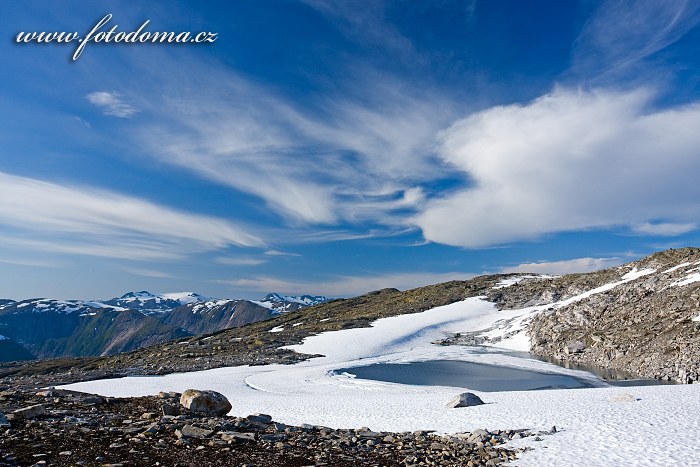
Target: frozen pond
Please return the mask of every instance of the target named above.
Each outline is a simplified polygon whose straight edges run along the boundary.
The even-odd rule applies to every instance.
[[[362,379],[416,385],[457,387],[489,392],[510,391],[524,391],[548,389],[568,389],[593,387],[590,381],[573,376],[527,369],[513,368],[504,366],[453,360],[433,360],[407,363],[380,363],[336,370],[338,374],[346,373]],[[632,380],[630,381],[605,381],[613,385],[644,385],[663,384],[659,380]]]

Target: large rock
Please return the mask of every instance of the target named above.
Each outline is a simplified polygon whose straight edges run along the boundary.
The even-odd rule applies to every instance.
[[[12,413],[15,419],[30,419],[35,418],[44,414],[45,412],[45,406],[42,404],[37,404],[20,409],[16,410]]]
[[[231,410],[232,406],[225,396],[217,392],[209,390],[201,391],[203,390],[188,389],[181,395],[180,404],[184,407],[192,411],[202,413],[209,415],[216,415],[221,416],[225,415]]]
[[[447,403],[447,407],[454,408],[468,407],[472,406],[483,405],[484,403],[478,396],[470,392],[466,392],[461,394],[460,394]]]

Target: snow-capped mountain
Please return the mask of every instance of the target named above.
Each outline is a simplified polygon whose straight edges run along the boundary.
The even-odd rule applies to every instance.
[[[280,313],[291,311],[326,301],[326,297],[304,296],[286,296],[278,294],[269,294],[260,301],[211,299],[193,292],[183,292],[156,294],[144,291],[126,293],[120,297],[107,300],[61,300],[42,298],[17,301],[5,299],[0,300],[0,333],[9,338],[3,344],[6,348],[11,344],[25,347],[27,353],[5,351],[0,357],[0,361],[18,358],[48,358],[64,356],[86,356],[116,353],[186,336],[213,332],[271,318]]]
[[[7,360],[33,358],[47,358],[63,356],[82,356],[101,355],[121,352],[190,335],[190,333],[176,326],[170,325],[139,311],[107,304],[97,301],[65,300],[42,299],[10,301],[0,306],[0,333],[27,350],[28,356],[15,352],[11,355],[0,354],[0,360]]]
[[[323,296],[301,295],[300,296],[286,295],[275,293],[270,293],[258,301],[254,301],[252,302],[271,310],[276,313],[281,313],[298,310],[298,309],[319,304],[329,301],[329,298]]]
[[[188,292],[168,293],[157,295],[144,291],[127,293],[118,298],[115,298],[101,302],[107,305],[130,309],[139,311],[145,314],[162,313],[175,309],[179,306],[208,300],[208,298],[193,292]]]

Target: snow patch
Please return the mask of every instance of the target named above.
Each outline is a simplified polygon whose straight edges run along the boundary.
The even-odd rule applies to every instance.
[[[635,279],[654,273],[657,269],[647,268],[639,270],[635,267],[630,271],[626,274],[622,276],[622,280],[627,281],[635,280]]]
[[[182,305],[187,304],[204,301],[208,300],[208,298],[193,292],[177,292],[173,293],[165,293],[160,295],[160,297],[171,300],[179,301]]]
[[[282,326],[278,326],[269,330],[268,332],[272,333],[276,333],[284,331],[285,328]]]
[[[683,286],[691,284],[691,283],[700,282],[700,273],[693,273],[686,276],[686,277],[671,284],[672,288],[674,286]]]
[[[270,310],[274,310],[273,304],[271,302],[255,301],[251,300],[251,303],[253,303],[257,305],[265,308]]]
[[[685,262],[670,268],[666,270],[662,271],[662,273],[670,273],[681,268],[688,266],[692,263],[689,262]]]
[[[499,281],[496,285],[491,288],[493,289],[500,289],[509,287],[516,284],[526,278],[524,277],[526,276],[519,276],[517,277],[509,278]]]

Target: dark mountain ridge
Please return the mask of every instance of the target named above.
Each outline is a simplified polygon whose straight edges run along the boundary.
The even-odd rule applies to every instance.
[[[9,339],[2,344],[8,351],[0,353],[0,361],[7,361],[65,357],[111,355],[179,338],[216,331],[272,318],[289,304],[294,310],[307,305],[295,302],[288,304],[277,294],[269,294],[275,297],[275,303],[267,302],[265,298],[259,302],[243,300],[224,300],[208,299],[198,294],[189,292],[155,295],[145,291],[127,293],[120,297],[102,301],[35,299],[17,301],[5,299],[0,302],[0,333]]]

